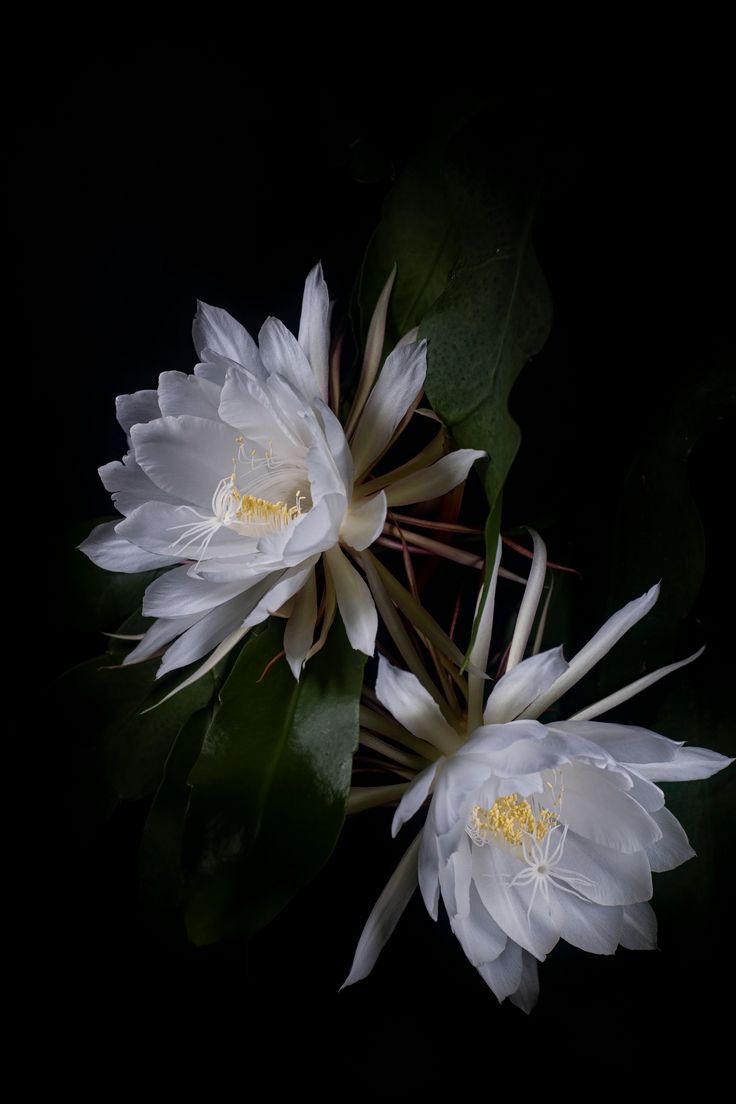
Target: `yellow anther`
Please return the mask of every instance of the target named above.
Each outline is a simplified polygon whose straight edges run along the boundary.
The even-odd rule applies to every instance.
[[[490,832],[496,833],[512,845],[520,845],[524,834],[529,834],[538,841],[542,841],[550,830],[555,827],[558,822],[557,814],[546,808],[541,809],[536,817],[529,802],[515,793],[498,798],[489,809],[478,805],[473,807],[470,826],[473,830],[473,834],[478,836],[480,841],[485,842]]]

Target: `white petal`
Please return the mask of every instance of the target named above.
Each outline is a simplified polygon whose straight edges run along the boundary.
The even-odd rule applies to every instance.
[[[579,735],[601,747],[619,763],[633,764],[638,763],[669,762],[674,759],[682,745],[649,730],[634,726],[604,722],[572,720],[554,723],[555,730]]]
[[[238,534],[233,530],[223,526],[197,535],[196,539],[186,536],[187,528],[200,523],[202,519],[191,509],[158,501],[150,501],[141,505],[118,524],[118,533],[127,540],[145,550],[163,556],[174,556],[180,563],[185,560],[195,561],[202,554],[204,563],[207,557],[214,559],[232,557],[243,559],[254,554],[257,548],[257,541]],[[208,543],[205,551],[203,546],[206,539]]]
[[[275,573],[270,577],[263,596],[256,607],[247,616],[243,624],[244,628],[248,629],[263,622],[269,616],[277,611],[294,595],[298,593],[308,580],[318,557],[311,557],[303,563],[280,573]]]
[[[205,612],[227,601],[246,590],[257,581],[257,577],[247,581],[239,580],[233,583],[216,583],[193,577],[189,573],[189,568],[185,565],[174,569],[154,581],[146,590],[143,602],[143,615],[155,617],[173,617]]]
[[[662,838],[656,841],[648,847],[646,852],[652,871],[661,872],[673,869],[696,855],[690,844],[687,835],[676,817],[667,808],[661,808],[652,814],[662,833]]]
[[[501,677],[494,687],[487,701],[484,713],[485,724],[498,723],[512,720],[521,714],[535,699],[552,685],[567,669],[568,665],[564,658],[561,647],[532,656],[518,664],[514,669]]]
[[[244,328],[226,311],[198,301],[196,313],[193,324],[193,336],[194,346],[201,361],[208,361],[207,350],[220,355],[259,374],[263,374],[257,345]]]
[[[219,409],[220,416],[225,422],[241,431],[249,449],[255,445],[259,454],[271,447],[278,459],[293,461],[303,456],[305,451],[305,443],[297,430],[296,421],[300,408],[296,396],[284,385],[284,393],[275,402],[273,381],[262,382],[232,366],[228,371],[222,390]]]
[[[420,839],[419,835],[408,848],[375,905],[361,934],[350,971],[342,987],[348,986],[365,977],[370,973],[381,951],[393,932],[417,885],[417,853]]]
[[[481,847],[473,847],[473,875],[482,903],[502,930],[513,940],[539,958],[544,958],[558,940],[560,934],[559,917],[551,913],[541,893],[537,893],[531,906],[533,891],[529,885],[518,884],[513,886],[508,883],[523,869],[521,861],[494,843]]]
[[[539,716],[584,676],[599,660],[605,656],[623,635],[651,610],[659,595],[659,583],[642,596],[630,602],[610,618],[593,637],[571,660],[566,671],[544,692],[524,711],[527,716]]]
[[[364,500],[358,500],[351,503],[340,531],[340,537],[342,542],[359,551],[363,550],[368,547],[380,536],[385,522],[387,506],[385,493],[382,491],[372,497]]]
[[[611,710],[641,692],[667,675],[692,662],[701,656],[705,650],[703,646],[692,655],[683,660],[676,662],[652,672],[644,676],[618,691],[574,714],[571,720],[589,720]]]
[[[370,656],[374,654],[377,628],[377,614],[374,602],[366,583],[339,548],[335,546],[325,552],[325,558],[329,568],[335,589],[337,603],[351,647]]]
[[[561,937],[571,944],[587,952],[599,954],[614,954],[618,946],[623,927],[622,909],[618,906],[604,906],[580,900],[571,894],[556,890],[557,902],[562,915]]]
[[[474,620],[474,635],[469,653],[468,694],[468,731],[471,732],[480,726],[483,715],[483,698],[485,687],[484,675],[487,669],[495,606],[495,597],[502,547],[500,534],[497,543],[494,564],[486,591],[485,583],[481,586],[476,605]]]
[[[428,796],[439,764],[441,760],[437,760],[421,772],[413,779],[408,788],[404,793],[394,814],[391,829],[392,836],[395,837],[402,826],[415,815]]]
[[[693,747],[679,747],[671,761],[664,763],[638,763],[632,764],[638,774],[654,782],[692,780],[708,778],[729,765],[735,760],[708,749]]]
[[[500,1002],[517,992],[522,983],[523,968],[521,947],[509,938],[502,953],[495,959],[485,963],[478,968],[478,972]]]
[[[485,452],[471,449],[460,449],[445,456],[431,465],[396,481],[388,487],[386,492],[389,506],[394,507],[423,501],[442,496],[457,486],[466,478],[473,463],[487,455]]]
[[[321,396],[314,373],[304,352],[294,336],[282,322],[270,316],[260,330],[258,339],[262,360],[268,372],[282,376],[308,401]]]
[[[514,629],[506,666],[506,672],[511,672],[523,658],[536,614],[545,581],[547,560],[546,546],[535,530],[529,529],[533,542],[533,558],[522,602]]]
[[[115,505],[120,513],[127,516],[144,503],[152,501],[181,504],[181,499],[167,493],[154,484],[136,462],[133,452],[128,452],[124,457],[122,462],[113,461],[99,468],[98,472],[106,490],[111,493]]]
[[[416,345],[395,349],[388,357],[361,414],[352,443],[352,454],[357,479],[369,470],[375,460],[388,446],[397,428],[423,388],[426,374],[426,342],[421,342]]]
[[[379,660],[375,689],[376,694],[383,705],[409,732],[435,746],[452,747],[457,743],[457,734],[444,718],[438,706],[412,673],[398,669],[381,656]]]
[[[509,995],[509,1001],[527,1014],[531,1013],[538,1000],[539,992],[538,965],[537,960],[526,951],[522,950],[522,974],[519,986],[515,992]]]
[[[130,573],[162,568],[178,562],[178,560],[148,553],[129,542],[115,532],[116,521],[97,525],[89,535],[78,547],[98,566],[110,571]]]
[[[650,865],[645,850],[640,850],[628,853],[599,845],[568,830],[563,853],[559,865],[581,876],[588,884],[573,885],[581,894],[598,904],[607,906],[635,904],[650,899],[653,891]]]
[[[155,655],[174,639],[189,628],[205,615],[198,613],[184,617],[159,618],[150,627],[138,644],[123,660],[124,665],[141,662]]]
[[[286,565],[296,565],[309,556],[316,555],[336,547],[340,528],[347,504],[343,494],[326,494],[320,502],[288,527],[286,542],[282,546],[281,556]],[[267,554],[270,548],[278,548],[278,540],[273,545],[269,538],[259,542],[260,551]]]
[[[185,414],[219,421],[218,407],[220,396],[220,389],[208,380],[176,371],[167,371],[159,375],[158,397],[161,414],[165,416],[177,416]]]
[[[342,426],[339,420],[328,406],[318,398],[314,403],[314,409],[319,421],[329,449],[342,478],[346,494],[351,495],[353,486],[353,464],[349,445]]]
[[[452,853],[446,863],[440,867],[440,885],[445,907],[451,920],[467,917],[470,910],[470,892],[472,881],[472,862],[471,851],[473,846],[466,833],[462,833],[458,846]]]
[[[418,879],[420,891],[426,907],[432,919],[436,921],[438,917],[439,891],[439,857],[436,834],[429,829],[429,817],[427,824],[418,837],[420,841],[418,857]]]
[[[319,395],[326,401],[328,394],[329,362],[329,323],[330,307],[328,289],[323,277],[321,264],[317,264],[309,274],[305,283],[299,328],[298,341],[308,359],[314,373]]]
[[[611,772],[576,763],[563,767],[564,795],[562,805],[562,819],[575,832],[602,845],[628,853],[641,850],[660,838],[660,830],[652,817],[624,792],[612,783]],[[552,809],[552,803],[545,794],[541,800]]]
[[[313,568],[297,595],[294,607],[288,620],[284,635],[284,648],[287,661],[295,678],[299,679],[302,666],[313,641],[318,608],[314,569]]]
[[[256,604],[260,596],[267,585],[267,581],[262,581],[259,585],[229,601],[221,604],[200,618],[192,627],[188,629],[167,649],[156,675],[158,679],[173,670],[177,669],[199,660],[239,628],[244,618]]]
[[[651,950],[656,949],[657,929],[657,922],[655,912],[648,903],[642,903],[623,908],[623,923],[620,944],[630,950]]]
[[[166,417],[147,424],[134,426],[131,433],[136,460],[151,479],[163,490],[185,502],[191,502],[211,511],[212,497],[220,481],[233,471],[233,455],[237,452],[236,432],[232,427],[206,419],[184,415],[176,418]]]
[[[468,755],[485,757],[488,761],[490,773],[492,763],[496,761],[493,757],[510,747],[518,741],[528,740],[533,741],[547,740],[548,728],[534,720],[508,722],[504,724],[492,724],[479,726],[457,752],[458,757]]]
[[[133,425],[141,423],[146,423],[160,417],[160,411],[157,392],[153,390],[142,390],[130,395],[121,395],[116,398],[116,413],[117,419],[124,431],[128,436]]]
[[[469,893],[469,907],[467,915],[455,917],[451,922],[453,930],[472,966],[478,967],[497,958],[505,948],[508,937],[499,927],[484,907],[479,896],[474,882],[471,882]]]

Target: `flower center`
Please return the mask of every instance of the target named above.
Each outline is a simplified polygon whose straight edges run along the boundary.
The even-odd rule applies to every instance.
[[[498,797],[491,807],[474,805],[466,830],[475,844],[481,846],[487,843],[491,834],[499,836],[509,844],[520,846],[525,834],[541,842],[550,830],[560,822],[556,813],[546,808],[540,808],[536,814],[528,800],[514,793]]]

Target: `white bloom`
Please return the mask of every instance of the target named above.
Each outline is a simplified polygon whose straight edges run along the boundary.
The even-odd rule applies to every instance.
[[[656,920],[648,901],[652,894],[651,872],[671,869],[694,855],[681,825],[664,806],[664,795],[657,782],[709,777],[732,761],[712,751],[687,747],[643,728],[593,720],[683,663],[656,671],[567,720],[541,723],[537,718],[599,660],[628,629],[650,610],[658,596],[658,586],[617,612],[569,663],[557,649],[522,660],[541,591],[547,552],[535,533],[535,557],[511,646],[508,670],[495,686],[480,717],[473,714],[482,702],[482,679],[469,677],[469,737],[456,733],[415,677],[380,660],[375,693],[404,728],[446,753],[416,777],[402,797],[393,821],[394,835],[432,793],[426,822],[374,909],[361,936],[347,985],[367,975],[418,882],[428,911],[436,919],[441,895],[455,934],[468,958],[500,1000],[507,997],[529,1012],[538,994],[537,965],[561,938],[589,952],[611,954],[619,944],[636,950],[655,947]],[[486,667],[498,561],[471,657],[474,664]]]
[[[192,663],[216,649],[194,679],[211,666],[252,627],[277,610],[289,615],[285,636],[286,657],[296,678],[312,646],[318,613],[315,566],[322,555],[330,594],[337,602],[352,647],[372,655],[378,618],[368,587],[341,548],[364,550],[382,533],[387,507],[441,495],[463,480],[480,452],[463,449],[445,456],[428,455],[404,473],[367,482],[372,467],[388,448],[422,392],[426,371],[425,342],[404,341],[389,355],[378,375],[390,281],[377,306],[348,436],[328,404],[329,296],[319,265],[306,280],[298,339],[275,317],[265,321],[256,344],[243,327],[224,311],[200,303],[192,331],[199,360],[191,376],[173,370],[161,373],[157,389],[117,398],[117,414],[130,443],[124,459],[101,467],[100,475],[124,519],[97,527],[80,548],[97,564],[111,570],[129,572],[174,566],[147,588],[142,612],[157,619],[125,662],[136,662],[166,651],[158,675]]]

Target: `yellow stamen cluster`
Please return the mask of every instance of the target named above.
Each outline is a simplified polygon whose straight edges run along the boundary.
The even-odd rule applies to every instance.
[[[248,523],[273,524],[282,527],[290,523],[293,519],[301,514],[301,501],[306,497],[297,491],[295,504],[289,508],[285,502],[279,501],[275,502],[246,494],[241,494],[233,484],[230,491],[231,496],[239,504],[235,515],[237,520]]]
[[[541,808],[536,817],[528,800],[520,798],[515,792],[498,798],[490,808],[474,805],[471,816],[471,826],[483,842],[491,832],[499,834],[509,843],[515,845],[521,845],[523,835],[527,833],[538,841],[542,841],[550,830],[558,823],[558,815],[546,808]]]

